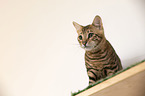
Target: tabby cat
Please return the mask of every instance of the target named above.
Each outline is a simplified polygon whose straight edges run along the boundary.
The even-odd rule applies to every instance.
[[[90,25],[84,26],[77,24],[79,23],[73,22],[73,24],[77,31],[78,35],[78,41],[80,45],[84,50],[85,48],[85,63],[87,71],[87,72],[89,79],[89,84],[92,84],[99,80],[108,76],[112,75],[122,69],[121,61],[120,60],[118,56],[115,51],[111,45],[108,40],[107,41],[104,35],[104,31],[102,21],[100,17],[101,16],[96,16],[94,19],[92,24]]]

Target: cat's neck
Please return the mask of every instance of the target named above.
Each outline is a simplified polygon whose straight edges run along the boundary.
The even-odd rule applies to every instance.
[[[100,44],[100,45],[97,46],[97,47],[90,51],[86,51],[87,54],[90,55],[95,55],[95,53],[97,57],[97,54],[100,54],[104,52],[105,50],[106,52],[106,50],[110,44],[109,43],[105,38]]]

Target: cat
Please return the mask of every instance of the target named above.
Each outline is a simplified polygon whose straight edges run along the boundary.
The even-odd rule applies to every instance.
[[[80,25],[74,21],[73,24],[76,29],[78,34],[78,38],[77,38],[80,45],[84,50],[85,48],[85,63],[87,71],[87,72],[89,79],[89,84],[93,84],[97,81],[106,77],[112,75],[117,72],[121,70],[122,68],[121,62],[120,59],[111,45],[107,39],[106,41],[106,38],[104,34],[104,30],[101,17],[97,15],[94,19],[92,24],[85,26]]]

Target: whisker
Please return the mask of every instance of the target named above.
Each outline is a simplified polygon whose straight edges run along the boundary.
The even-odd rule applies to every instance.
[[[76,45],[80,46],[80,44],[73,44],[71,45]]]

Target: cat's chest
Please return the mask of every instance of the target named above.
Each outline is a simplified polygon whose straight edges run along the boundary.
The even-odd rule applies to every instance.
[[[106,65],[111,65],[109,64],[110,58],[108,56],[110,56],[106,54],[107,52],[104,54],[104,53],[103,54],[97,54],[96,55],[94,54],[92,55],[92,54],[88,54],[87,53],[85,54],[85,63],[86,63],[86,66],[87,68],[91,68],[91,67],[96,69],[102,70],[104,68],[104,66],[106,66]],[[106,55],[105,54],[106,54]],[[107,59],[106,59],[107,58]]]
[[[92,68],[98,70],[102,70],[103,69],[105,64],[106,64],[106,61],[102,62],[104,61],[97,62],[99,61],[89,60],[85,60],[86,69],[87,68]]]

